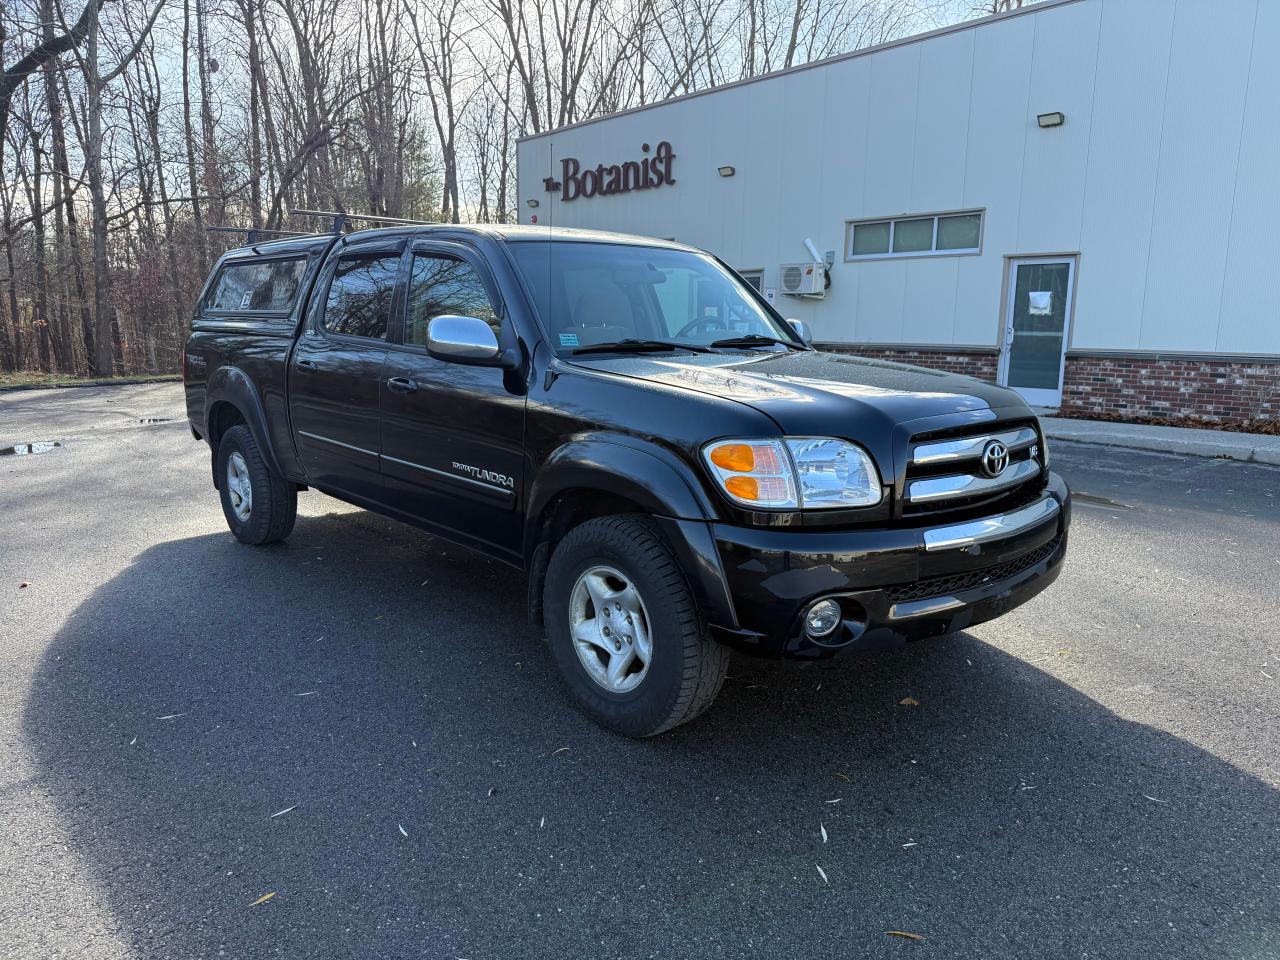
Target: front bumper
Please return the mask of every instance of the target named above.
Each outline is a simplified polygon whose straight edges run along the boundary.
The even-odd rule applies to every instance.
[[[1052,473],[1038,499],[996,517],[924,528],[829,532],[750,528],[716,524],[711,527],[737,622],[734,628],[714,627],[717,637],[737,648],[760,655],[808,658],[888,650],[912,640],[959,630],[995,618],[1033,597],[1056,579],[1065,555],[1070,517],[1070,495],[1064,480]],[[832,635],[817,641],[804,633],[801,616],[813,601],[827,596],[840,602],[844,620]]]

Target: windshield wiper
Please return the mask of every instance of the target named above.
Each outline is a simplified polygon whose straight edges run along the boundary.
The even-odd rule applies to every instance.
[[[573,355],[590,353],[611,352],[654,352],[672,350],[686,350],[696,352],[709,352],[709,347],[700,344],[669,340],[628,338],[619,341],[598,343],[578,347],[572,350]]]
[[[717,340],[710,343],[709,347],[746,347],[775,344],[780,344],[793,349],[804,349],[793,342],[772,337],[764,336],[757,334],[747,334],[739,336]]]

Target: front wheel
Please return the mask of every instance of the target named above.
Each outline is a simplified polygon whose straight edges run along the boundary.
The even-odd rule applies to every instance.
[[[557,546],[549,564],[544,589],[544,613],[554,659],[573,697],[588,715],[609,729],[635,738],[656,735],[695,718],[713,702],[728,669],[729,651],[708,637],[681,569],[649,519],[639,514],[596,518],[573,529]]]
[[[293,486],[275,473],[267,462],[249,428],[241,423],[226,431],[218,446],[216,464],[219,480],[219,490],[224,514],[231,532],[240,542],[257,545],[281,541],[289,535],[296,521],[297,491]]]

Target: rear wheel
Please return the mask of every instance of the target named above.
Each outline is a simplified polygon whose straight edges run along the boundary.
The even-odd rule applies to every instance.
[[[228,429],[219,443],[216,462],[223,510],[229,527],[234,536],[243,543],[257,545],[281,541],[289,535],[296,521],[297,491],[293,486],[273,472],[248,427],[241,424]]]
[[[695,718],[712,703],[722,684],[728,667],[729,651],[708,637],[681,569],[648,518],[638,514],[593,519],[572,530],[557,546],[549,564],[544,590],[544,611],[553,655],[569,690],[584,711],[603,726],[631,737],[656,735]]]

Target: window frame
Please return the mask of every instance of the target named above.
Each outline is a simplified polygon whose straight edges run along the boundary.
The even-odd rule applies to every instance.
[[[759,267],[743,268],[735,271],[738,275],[747,285],[752,287],[759,294],[763,294],[765,288],[764,283],[764,269]],[[752,284],[748,277],[750,275],[758,276],[759,282],[759,287]]]
[[[982,254],[985,236],[986,207],[921,213],[907,213],[885,216],[845,219],[844,262],[854,262],[941,257],[948,256],[978,256]],[[938,249],[939,221],[944,218],[975,215],[979,217],[978,246],[952,249]],[[931,248],[927,250],[895,252],[893,248],[897,222],[925,220],[932,219]],[[888,251],[884,253],[868,254],[853,254],[854,233],[857,226],[863,225],[880,224],[888,222],[889,226]]]
[[[394,322],[394,338],[388,338],[388,346],[398,350],[428,356],[427,346],[406,342],[405,337],[409,321],[409,302],[414,260],[415,256],[439,254],[461,260],[471,266],[478,276],[500,321],[499,343],[503,350],[517,341],[514,323],[498,284],[481,252],[465,244],[455,241],[429,239],[410,243],[404,251],[401,266],[402,301],[398,320]]]
[[[257,318],[265,318],[272,321],[286,320],[293,316],[308,287],[309,275],[313,268],[313,254],[309,252],[283,252],[278,254],[245,256],[226,258],[219,264],[211,282],[201,296],[197,314],[203,318],[251,321]],[[300,260],[305,266],[296,291],[287,309],[279,310],[259,309],[232,310],[208,308],[204,302],[214,295],[223,276],[232,267],[270,263],[283,260]]]
[[[404,254],[406,244],[401,241],[394,244],[351,245],[331,252],[322,277],[318,280],[315,293],[319,294],[322,286],[324,294],[315,296],[312,306],[309,326],[312,333],[327,339],[354,344],[392,346],[392,334],[398,331],[400,325],[396,317],[403,317],[406,283]],[[338,266],[343,260],[352,258],[373,259],[397,259],[397,264],[386,337],[374,338],[333,331],[325,326],[324,319],[332,286]]]

